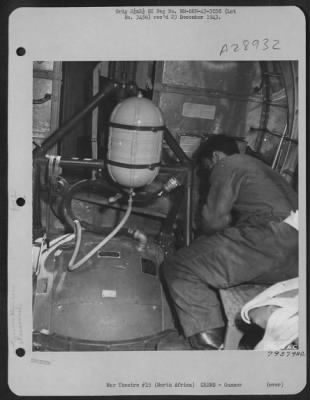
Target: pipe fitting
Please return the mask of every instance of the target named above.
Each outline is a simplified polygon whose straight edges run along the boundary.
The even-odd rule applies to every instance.
[[[139,241],[138,245],[137,246],[137,250],[140,252],[144,251],[146,247],[148,240],[147,236],[141,231],[137,229],[136,230],[129,228],[128,229],[128,233],[135,239]]]

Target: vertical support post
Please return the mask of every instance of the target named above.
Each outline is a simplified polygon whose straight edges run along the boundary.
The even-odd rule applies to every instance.
[[[34,240],[39,237],[42,236],[43,232],[41,220],[41,214],[40,191],[40,167],[39,163],[33,163],[32,185],[33,199],[33,240]]]
[[[167,128],[164,131],[164,139],[181,163],[181,164],[187,168],[187,172],[185,194],[185,220],[184,224],[185,236],[185,243],[187,247],[192,241],[192,196],[193,174],[192,161],[184,152],[183,150]]]
[[[185,205],[186,209],[185,220],[185,242],[186,246],[189,246],[192,240],[192,197],[193,175],[193,170],[190,166],[188,169],[186,180]]]

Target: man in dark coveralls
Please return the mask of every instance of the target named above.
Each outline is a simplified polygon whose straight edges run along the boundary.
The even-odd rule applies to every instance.
[[[180,250],[166,261],[163,267],[163,275],[186,340],[192,349],[216,350],[220,348],[224,340],[225,324],[217,289],[232,287],[244,283],[271,284],[298,276],[298,232],[283,220],[299,207],[297,195],[283,177],[261,161],[251,156],[239,153],[235,140],[231,137],[223,135],[214,135],[201,146],[198,153],[199,165],[210,170],[210,185],[206,201],[202,209],[202,235],[192,242],[190,246]]]

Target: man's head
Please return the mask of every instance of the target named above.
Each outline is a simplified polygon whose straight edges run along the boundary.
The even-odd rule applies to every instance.
[[[235,140],[231,137],[223,134],[218,134],[212,136],[205,142],[200,146],[196,155],[197,164],[198,164],[200,168],[211,170],[218,161],[227,156],[234,154],[239,153],[239,149],[237,144]]]

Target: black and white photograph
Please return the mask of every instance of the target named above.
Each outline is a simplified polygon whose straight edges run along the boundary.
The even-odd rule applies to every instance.
[[[173,395],[290,394],[302,391],[306,382],[306,144],[304,15],[295,7],[267,7],[161,6],[125,7],[38,8],[18,9],[10,16],[9,133],[9,265],[8,276],[9,382],[14,393],[21,395]],[[52,32],[47,27],[56,20],[57,30]],[[291,25],[295,27],[294,35],[289,34]]]
[[[281,350],[291,346],[298,349],[298,100],[298,63],[293,61],[196,61],[44,62],[34,62],[33,139],[34,175],[33,212],[34,255],[33,264],[33,350],[52,351],[177,350],[212,350],[243,349]]]

